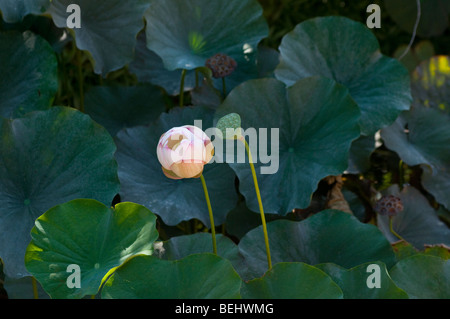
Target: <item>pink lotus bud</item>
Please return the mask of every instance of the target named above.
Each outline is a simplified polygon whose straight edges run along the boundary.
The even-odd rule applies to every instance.
[[[194,126],[186,125],[187,126],[177,127],[171,129],[161,136],[157,148],[157,157],[162,166],[163,173],[169,178],[174,179],[189,178],[198,177],[202,174],[204,165],[211,161],[214,154],[214,147],[208,136],[200,129]]]

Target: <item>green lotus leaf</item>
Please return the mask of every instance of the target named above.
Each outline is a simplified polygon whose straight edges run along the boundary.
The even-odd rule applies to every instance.
[[[43,110],[48,109],[51,105],[54,97],[58,88],[57,71],[57,60],[52,48],[44,39],[28,31],[22,34],[15,32],[0,32],[0,70],[2,70],[2,75],[0,78],[0,116],[7,118],[14,118],[22,116],[27,113],[36,110]]]
[[[343,293],[337,284],[326,274],[318,268],[302,263],[292,263],[285,262],[275,264],[272,269],[265,273],[263,277],[251,280],[244,283],[241,291],[242,299],[342,299]]]
[[[134,73],[140,82],[153,84],[162,87],[168,94],[173,95],[179,94],[181,77],[182,70],[176,70],[170,71],[165,68],[162,59],[154,52],[147,48],[145,32],[140,32],[137,38],[137,42],[135,56],[129,67],[130,72]],[[186,71],[184,86],[184,91],[189,91],[195,87],[195,70]]]
[[[441,35],[449,26],[450,4],[447,0],[429,0],[425,1],[420,1],[421,11],[420,21],[418,25],[416,33],[422,37],[429,37]],[[418,9],[416,1],[402,0],[385,0],[384,3],[387,11],[393,20],[404,30],[412,34],[416,22]]]
[[[405,291],[411,299],[450,299],[450,260],[445,260],[439,257],[427,255],[419,254],[401,260],[390,270],[390,274],[396,285]]]
[[[301,80],[294,85],[288,88],[281,82],[275,79],[261,79],[247,81],[233,90],[217,110],[215,118],[219,119],[226,114],[235,113],[241,115],[242,135],[247,138],[255,166],[265,212],[284,215],[296,208],[304,208],[309,205],[312,193],[316,190],[319,181],[327,176],[340,174],[347,168],[350,145],[360,135],[358,123],[360,114],[358,108],[344,87],[327,78],[314,77]],[[238,148],[231,156],[228,147],[224,159],[236,173],[240,181],[240,192],[245,196],[248,208],[253,211],[260,211],[249,164],[241,141],[231,141]]]
[[[376,226],[362,223],[355,217],[343,212],[334,210],[325,210],[300,222],[284,220],[278,220],[267,223],[267,230],[269,239],[272,263],[285,262],[302,262],[312,265],[324,263],[333,263],[346,268],[351,268],[370,261],[381,261],[391,268],[395,262],[395,255],[390,244]],[[246,261],[249,271],[242,279],[251,279],[250,275],[260,277],[265,273],[267,265],[266,253],[262,227],[260,226],[247,233],[241,240],[238,246]]]
[[[407,299],[408,297],[405,291],[397,287],[389,275],[385,264],[381,262],[370,262],[348,269],[347,269],[331,263],[317,265],[315,266],[328,274],[331,278],[342,290],[344,294],[344,299]],[[370,278],[372,274],[374,278]],[[377,281],[379,277],[379,283]]]
[[[156,87],[149,85],[142,85],[138,86],[93,87],[85,94],[85,111],[97,122],[106,128],[113,137],[123,128],[145,125],[156,120],[165,109],[164,99],[161,91]]]
[[[4,120],[0,128],[0,255],[5,263],[5,272],[8,277],[17,278],[28,275],[23,262],[26,248],[31,239],[30,232],[36,219],[53,206],[78,198],[93,198],[109,206],[120,188],[117,173],[117,166],[114,156],[116,148],[112,139],[106,130],[97,124],[88,116],[72,108],[54,107],[49,110],[32,112],[22,119]]]
[[[51,0],[0,0],[0,11],[2,12],[3,20],[8,23],[14,23],[22,21],[25,16],[29,14],[40,14],[46,11],[50,4]]]
[[[259,41],[268,35],[268,27],[262,14],[262,9],[258,2],[254,0],[241,1],[237,0],[220,0],[216,1],[200,0],[155,0],[145,14],[147,24],[146,31],[148,48],[153,51],[162,58],[165,66],[168,70],[185,69],[190,70],[204,66],[207,59],[218,53],[222,53],[232,57],[237,62],[238,66],[246,64],[246,58],[256,51]]]
[[[450,116],[450,56],[439,55],[431,58],[419,64],[412,74],[412,94],[414,99],[413,104],[416,107],[428,107],[437,109]]]
[[[53,207],[37,219],[31,233],[32,239],[25,256],[25,263],[28,270],[38,280],[49,295],[53,298],[81,298],[86,295],[93,295],[97,293],[106,274],[133,256],[140,254],[151,254],[153,250],[153,242],[159,237],[156,228],[156,216],[143,206],[132,203],[118,203],[114,209],[92,199],[77,199],[66,203]],[[70,287],[76,280],[71,277],[73,270],[69,270],[71,265],[79,268],[79,287]]]
[[[440,220],[435,210],[430,205],[426,197],[421,194],[418,190],[411,186],[405,186],[400,193],[396,184],[387,190],[386,194],[397,196],[401,199],[404,207],[403,211],[397,214],[393,219],[393,229],[409,243],[419,250],[423,250],[425,245],[441,244],[450,245],[450,228]],[[381,231],[385,234],[386,238],[392,242],[400,240],[391,233],[389,226],[389,217],[377,215],[377,224]]]
[[[239,293],[242,281],[228,260],[209,253],[191,255],[179,260],[172,261],[162,260],[152,256],[138,256],[131,259],[122,266],[118,268],[105,284],[102,290],[102,298],[127,299],[231,299],[240,298]]]
[[[122,200],[134,202],[144,205],[154,213],[160,216],[166,225],[176,225],[182,221],[197,218],[209,227],[210,221],[204,192],[199,178],[195,178],[176,180],[169,179],[163,174],[162,167],[157,158],[156,149],[161,135],[172,128],[187,125],[199,125],[194,121],[199,120],[204,131],[212,127],[213,110],[201,107],[186,107],[173,109],[168,113],[163,113],[157,122],[147,126],[142,126],[124,129],[119,132],[116,137],[117,150],[116,157],[119,167],[119,178],[121,182],[121,188],[120,195]],[[225,220],[226,214],[235,207],[237,200],[237,194],[235,188],[235,176],[232,170],[225,164],[216,163],[214,157],[212,162],[204,166],[203,175],[205,179],[213,211],[215,224],[220,226]]]
[[[387,148],[396,152],[403,161],[410,166],[421,165],[423,169],[421,180],[423,187],[434,196],[437,201],[450,209],[450,198],[448,195],[448,189],[450,189],[450,164],[449,160],[450,156],[450,129],[450,117],[445,115],[438,109],[414,106],[410,111],[405,112],[398,118],[394,124],[389,127],[385,128],[381,131],[381,136]]]
[[[67,28],[67,20],[73,12],[66,10],[71,3],[80,6],[81,28],[74,28],[77,47],[81,50],[86,50],[90,52],[95,62],[94,71],[98,74],[105,76],[110,72],[121,68],[125,65],[133,60],[137,34],[144,26],[143,16],[144,12],[149,6],[149,0],[133,0],[125,2],[118,0],[111,0],[106,2],[101,0],[53,0],[51,5],[49,11],[56,25],[61,28]]]
[[[322,17],[308,20],[297,25],[294,30],[284,36],[279,49],[282,60],[275,71],[275,76],[289,86],[303,78],[318,75],[331,78],[348,88],[350,94],[361,110],[360,126],[362,135],[371,135],[380,129],[393,123],[401,111],[409,109],[411,104],[410,81],[408,71],[398,60],[380,54],[378,41],[372,32],[363,24],[344,17]]]

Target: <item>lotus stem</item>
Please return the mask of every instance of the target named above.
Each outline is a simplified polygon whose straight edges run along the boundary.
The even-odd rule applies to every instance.
[[[38,291],[37,286],[37,281],[35,277],[33,275],[32,280],[33,293],[34,299],[39,299]]]
[[[397,233],[393,228],[393,216],[389,216],[389,227],[392,234],[396,236],[399,240],[401,240],[405,242],[407,242],[404,238]]]
[[[272,267],[272,264],[271,259],[269,243],[267,228],[264,211],[262,202],[258,183],[255,168],[253,164],[253,161],[250,149],[248,144],[245,139],[246,138],[241,137],[240,139],[244,144],[249,158],[249,162],[251,170],[255,188],[256,195],[258,200],[258,202],[261,218],[263,230],[267,257],[268,267],[269,271]]]
[[[217,254],[217,247],[216,240],[215,227],[213,215],[209,196],[205,180],[202,173],[200,177],[205,195],[205,197],[208,209],[210,219],[211,227],[212,238],[213,252],[216,256]]]
[[[224,98],[226,97],[226,91],[227,93],[226,88],[226,82],[225,77],[222,77],[222,87]]]
[[[181,108],[184,104],[184,86],[186,74],[186,69],[183,69],[181,75],[180,89],[179,96],[179,105]]]

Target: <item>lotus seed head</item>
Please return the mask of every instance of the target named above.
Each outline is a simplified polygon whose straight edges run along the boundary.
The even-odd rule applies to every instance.
[[[229,75],[236,69],[237,65],[236,61],[231,57],[227,55],[222,53],[219,53],[211,57],[205,61],[205,66],[212,70],[213,76],[215,78],[221,78],[225,77]]]
[[[403,211],[403,205],[402,200],[398,197],[391,195],[386,195],[388,196],[383,196],[381,199],[376,202],[374,209],[378,214],[383,215],[387,215],[391,217],[396,215],[402,211]]]

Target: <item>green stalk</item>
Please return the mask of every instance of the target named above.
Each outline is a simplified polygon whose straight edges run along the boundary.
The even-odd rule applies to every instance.
[[[211,205],[209,196],[204,177],[201,175],[200,177],[205,195],[205,197],[207,204],[210,219],[211,227],[212,239],[213,249],[213,253],[217,255],[217,247],[216,240],[215,227],[213,215]]]
[[[399,185],[401,191],[403,189],[404,179],[404,175],[403,162],[400,158],[399,165]]]
[[[183,107],[184,103],[184,86],[186,74],[186,69],[184,69],[182,70],[181,79],[180,87],[179,98],[179,106],[182,107]]]
[[[226,82],[225,77],[222,77],[222,87],[224,98],[226,97]]]
[[[245,139],[246,138],[241,137],[240,139],[244,144],[249,158],[249,162],[251,169],[253,179],[260,212],[263,230],[264,234],[266,251],[267,257],[268,267],[269,271],[272,267],[271,257],[270,252],[268,235],[265,217],[263,206],[262,202],[258,183],[255,168],[253,164],[253,161],[250,149],[248,144]]]
[[[389,216],[389,226],[391,233],[397,237],[399,239],[405,242],[408,242],[405,239],[396,232],[394,231],[393,226],[393,216]]]
[[[37,285],[37,281],[35,277],[33,275],[32,279],[32,283],[33,291],[34,299],[39,299]]]

